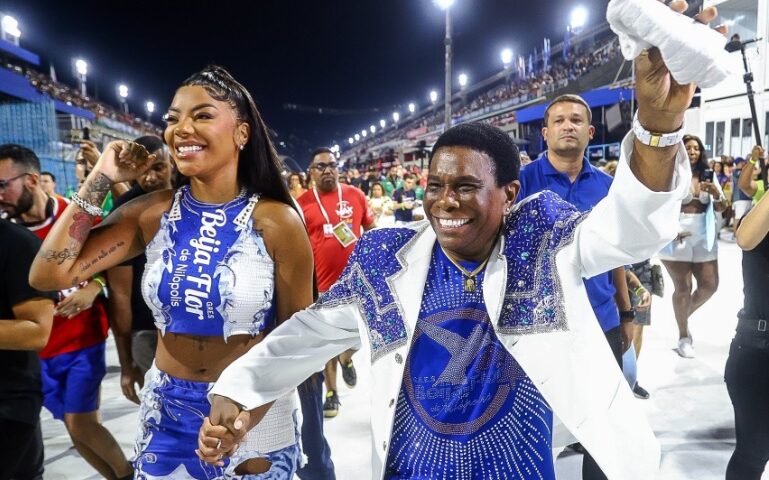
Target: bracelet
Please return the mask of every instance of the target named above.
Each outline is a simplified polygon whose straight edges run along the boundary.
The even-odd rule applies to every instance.
[[[646,288],[642,286],[640,286],[636,288],[633,293],[637,296],[639,296],[640,297],[642,292],[647,290],[646,289]]]
[[[99,284],[102,289],[105,289],[107,285],[106,281],[100,276],[96,276],[92,278],[92,281],[98,284]]]
[[[72,202],[90,216],[95,217],[99,217],[103,215],[103,211],[101,208],[87,202],[83,199],[77,194],[73,194],[71,198]]]
[[[750,164],[754,166],[757,164],[757,160],[756,160],[752,158],[750,158],[749,161]]]

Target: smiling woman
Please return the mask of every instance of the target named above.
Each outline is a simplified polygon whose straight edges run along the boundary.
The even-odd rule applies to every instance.
[[[294,390],[276,400],[269,412],[270,424],[251,431],[240,447],[226,443],[227,457],[209,466],[196,457],[197,432],[203,423],[216,425],[216,419],[208,420],[207,391],[225,367],[262,340],[266,332],[312,302],[312,257],[307,235],[280,175],[281,166],[262,120],[248,91],[221,67],[209,67],[187,79],[177,91],[167,114],[164,138],[180,173],[190,178],[190,184],[173,191],[156,192],[126,203],[97,228],[92,229],[94,208],[114,183],[134,180],[150,167],[155,158],[139,145],[115,141],[107,147],[70,206],[50,234],[42,251],[50,253],[37,259],[31,276],[33,283],[54,289],[119,264],[146,249],[147,260],[142,291],[161,333],[154,366],[148,373],[141,397],[140,429],[137,436],[135,468],[139,478],[241,478],[292,478],[300,462],[296,419],[298,407]]]

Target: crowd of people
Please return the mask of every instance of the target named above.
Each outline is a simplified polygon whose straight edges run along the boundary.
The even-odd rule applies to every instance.
[[[486,113],[539,98],[567,85],[591,71],[617,58],[619,54],[619,47],[616,37],[601,45],[580,45],[565,58],[553,56],[553,60],[545,66],[541,58],[538,59],[532,70],[524,73],[511,73],[502,83],[482,92],[461,105],[452,112],[452,118],[459,121],[476,114]],[[421,129],[425,132],[430,132],[440,127],[444,120],[443,112],[436,109],[427,112],[414,120],[405,120],[395,127],[376,134],[356,144],[353,148],[357,151],[366,151],[396,140],[405,139],[405,132],[415,129]],[[515,120],[514,112],[497,116],[490,120],[493,125],[501,127]]]
[[[117,110],[113,107],[104,102],[99,101],[89,96],[84,96],[81,91],[69,85],[56,81],[48,75],[23,64],[6,61],[3,67],[25,77],[35,89],[53,99],[58,100],[66,104],[84,109],[94,114],[97,120],[106,123],[110,126],[122,130],[121,126],[129,126],[133,129],[151,132],[158,130],[155,125],[135,115]]]
[[[42,406],[63,422],[77,451],[103,478],[334,479],[335,473],[323,422],[340,414],[337,373],[350,388],[357,384],[354,356],[365,345],[374,380],[371,394],[372,478],[555,478],[553,451],[557,429],[564,427],[583,454],[582,479],[652,479],[660,464],[660,444],[632,397],[649,398],[634,374],[653,293],[660,294],[650,258],[658,253],[673,280],[679,355],[695,356],[688,319],[717,289],[717,215],[736,207],[736,189],[754,197],[764,186],[759,174],[766,161],[762,148],[754,148],[740,175],[708,163],[701,140],[684,132],[684,117],[696,87],[674,83],[661,55],[652,49],[636,58],[638,118],[623,142],[619,161],[600,171],[584,155],[595,133],[589,105],[579,95],[559,95],[545,109],[543,135],[548,150],[538,159],[524,162],[511,136],[487,122],[464,123],[447,130],[435,141],[426,170],[391,164],[386,172],[341,170],[336,152],[323,146],[310,154],[308,171],[285,175],[267,128],[247,89],[221,67],[210,66],[182,81],[166,114],[164,136],[81,146],[78,191],[68,200],[56,194],[54,176],[42,171],[35,151],[20,145],[0,145],[0,264],[7,273],[0,294],[0,409],[1,479],[42,479],[44,452],[39,419]],[[735,216],[737,242],[746,252],[743,262],[746,298],[726,368],[726,384],[735,408],[737,446],[727,468],[727,479],[759,479],[769,458],[769,383],[766,374],[768,303],[761,290],[769,257],[769,203],[758,198],[751,214]],[[112,330],[120,361],[122,393],[140,408],[134,455],[129,461],[98,415],[108,329]],[[704,9],[700,21],[715,19],[714,9]],[[722,186],[732,184],[731,198]]]

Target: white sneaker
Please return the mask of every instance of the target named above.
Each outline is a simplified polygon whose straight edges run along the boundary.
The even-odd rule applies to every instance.
[[[696,355],[692,343],[691,337],[686,337],[679,339],[678,344],[676,351],[681,357],[686,358],[694,358]]]

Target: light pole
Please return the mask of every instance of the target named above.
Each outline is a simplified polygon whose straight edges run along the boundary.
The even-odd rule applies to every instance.
[[[122,84],[118,85],[118,94],[120,102],[121,103],[123,107],[124,113],[128,113],[127,96],[128,98],[128,88],[125,84]]]
[[[150,101],[146,101],[145,107],[147,114],[147,121],[150,121],[150,119],[155,110],[155,106],[154,102]]]
[[[375,134],[376,130],[376,129],[375,125],[371,125],[369,128],[370,131],[372,135]]]
[[[454,0],[434,0],[439,7],[444,10],[446,14],[445,27],[445,88],[444,92],[445,98],[444,125],[444,130],[450,129],[451,119],[452,67],[452,37],[451,10]]]
[[[432,90],[431,92],[430,90],[429,97],[430,101],[433,105],[437,102],[438,96],[438,92],[434,90]]]
[[[81,94],[83,97],[87,97],[86,86],[86,78],[88,70],[88,65],[86,61],[82,59],[75,59],[75,66],[78,77],[79,85]]]
[[[413,115],[415,113],[416,109],[416,107],[414,103],[410,103],[408,104],[408,108],[409,112]]]
[[[395,111],[397,112],[393,112],[392,117],[395,124],[397,124],[400,118],[400,116],[399,112]]]
[[[381,129],[384,129],[386,126],[386,121],[384,119],[380,119],[379,124]]]

